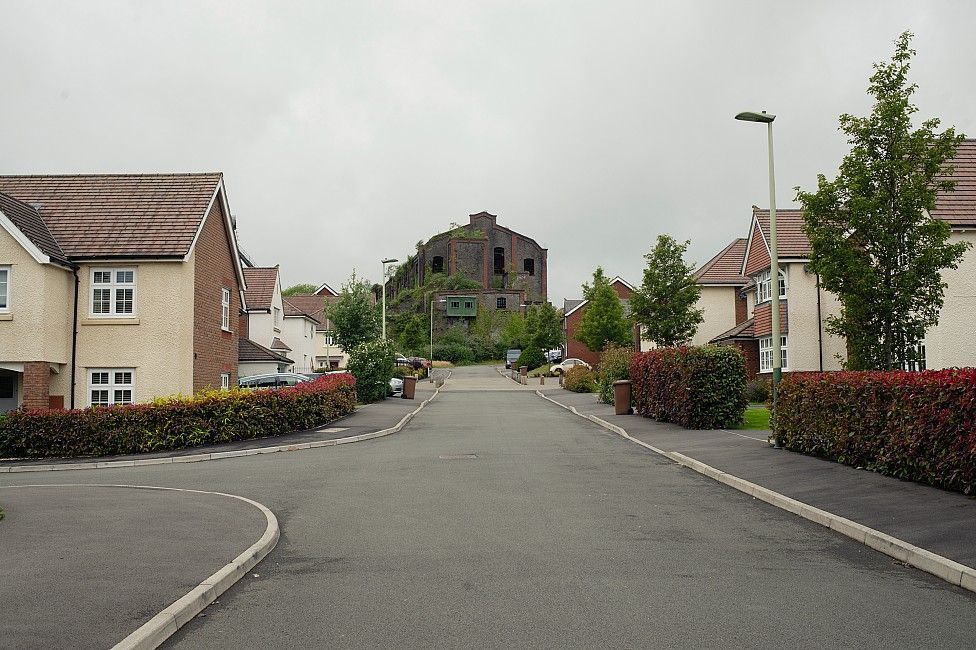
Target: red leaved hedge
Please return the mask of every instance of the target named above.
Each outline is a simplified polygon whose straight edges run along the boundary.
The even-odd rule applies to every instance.
[[[352,412],[356,403],[355,380],[350,374],[331,374],[292,387],[275,390],[246,390],[214,391],[186,398],[164,399],[152,403],[78,410],[28,411],[11,413],[0,420],[0,457],[67,457],[130,454],[186,448],[209,444],[273,436],[322,426]]]
[[[730,346],[661,348],[634,355],[629,368],[636,410],[641,415],[664,422],[676,423],[686,428],[705,429],[732,427],[741,423],[747,404],[745,393],[746,375],[744,358],[738,349]]]
[[[971,494],[976,493],[976,368],[921,372],[851,372],[791,374],[784,378],[780,388],[776,425],[785,445],[789,449],[876,471],[883,474]]]

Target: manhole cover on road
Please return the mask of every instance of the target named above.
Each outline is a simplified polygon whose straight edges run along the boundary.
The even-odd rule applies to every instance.
[[[439,455],[438,458],[442,460],[450,460],[473,459],[477,459],[477,456],[474,454],[451,454],[449,455]]]

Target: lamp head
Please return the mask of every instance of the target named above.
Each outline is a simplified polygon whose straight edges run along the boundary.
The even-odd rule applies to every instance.
[[[381,263],[384,264],[394,263],[398,262],[398,259],[392,258],[388,258],[390,259],[385,259],[381,260]]]
[[[742,112],[734,116],[736,120],[753,122],[768,123],[773,122],[776,116],[763,111],[759,113],[753,112]]]

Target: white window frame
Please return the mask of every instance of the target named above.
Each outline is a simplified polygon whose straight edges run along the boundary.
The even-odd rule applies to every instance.
[[[230,386],[230,373],[221,373],[220,378],[221,390],[229,390]]]
[[[906,361],[903,365],[903,370],[913,372],[926,370],[927,361],[926,360],[926,342],[923,338],[915,347],[914,345],[917,357],[914,361]]]
[[[89,368],[87,372],[87,384],[88,406],[108,406],[130,404],[135,402],[135,368]],[[94,390],[106,392],[106,400],[93,401],[92,396]],[[129,397],[127,402],[124,395],[120,396],[118,392],[129,391]],[[124,383],[124,373],[129,373],[129,383]],[[98,374],[98,382],[93,381]],[[103,374],[105,381],[101,381]]]
[[[335,341],[334,334],[332,330],[328,330],[324,332],[324,346],[335,346]]]
[[[12,267],[8,265],[0,265],[0,274],[4,274],[5,278],[3,282],[4,287],[4,291],[2,295],[3,299],[3,303],[0,307],[0,313],[9,313],[11,310],[11,285]]]
[[[280,332],[281,330],[282,310],[277,307],[272,306],[273,320],[273,326],[274,330]]]
[[[771,269],[766,269],[755,275],[756,289],[756,304],[771,301]],[[779,272],[780,278],[779,282],[780,298],[786,298],[787,282],[786,275],[782,269]]]
[[[137,307],[138,292],[137,288],[138,282],[137,269],[133,267],[91,267],[89,274],[89,317],[94,318],[135,318],[138,312]],[[132,289],[132,312],[117,312],[117,305],[118,291]],[[110,294],[109,301],[109,311],[96,313],[94,309],[95,303],[95,290],[109,290]],[[111,281],[107,283],[95,283],[95,274],[109,272]],[[118,273],[132,272],[132,283],[123,283],[118,281]]]
[[[772,372],[773,368],[773,358],[772,337],[768,336],[759,339],[759,358],[760,372]],[[788,370],[788,335],[781,335],[781,370]]]
[[[221,329],[225,331],[230,331],[230,289],[225,287],[221,288]]]

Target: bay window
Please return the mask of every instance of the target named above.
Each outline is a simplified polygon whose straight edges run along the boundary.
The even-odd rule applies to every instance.
[[[773,358],[772,337],[759,338],[760,372],[772,372],[773,368]],[[781,369],[786,370],[788,367],[788,358],[787,354],[788,340],[788,336],[784,335],[781,338]]]
[[[756,302],[759,303],[771,300],[771,273],[769,268],[757,274],[755,279],[757,288],[757,297]],[[786,278],[782,269],[779,273],[779,295],[782,299],[786,297]]]

